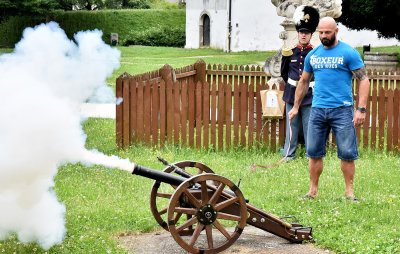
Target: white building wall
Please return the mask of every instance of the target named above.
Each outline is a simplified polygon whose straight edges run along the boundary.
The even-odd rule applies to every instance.
[[[285,19],[276,15],[276,8],[270,1],[260,0],[232,0],[232,36],[231,51],[251,51],[256,50],[277,49],[282,46],[282,40],[279,39],[279,33],[284,30],[280,23]]]
[[[210,18],[210,48],[215,48],[227,50],[228,26],[228,9],[227,0],[186,0],[186,43],[185,48],[200,48],[200,32],[201,18],[203,14],[207,14]]]
[[[185,26],[186,39],[185,48],[199,48],[200,44],[200,39],[199,22],[199,18],[201,11],[199,10],[190,9],[188,6],[190,2],[190,1],[187,2],[186,13],[186,28]]]
[[[247,51],[258,50],[262,51],[271,50],[277,50],[281,48],[283,43],[278,34],[284,29],[280,24],[283,22],[284,18],[277,15],[276,8],[271,2],[271,0],[232,0],[232,16],[231,51]],[[211,31],[210,38],[210,47],[228,51],[228,7],[229,0],[186,0],[186,48],[200,48],[200,33],[199,28],[201,15],[206,12],[210,17],[210,27]],[[400,42],[395,39],[379,39],[376,31],[372,31],[364,30],[360,31],[350,30],[339,23],[339,31],[338,38],[356,47],[371,43],[371,47],[393,45],[400,45]],[[319,36],[315,33],[316,39],[317,41]]]

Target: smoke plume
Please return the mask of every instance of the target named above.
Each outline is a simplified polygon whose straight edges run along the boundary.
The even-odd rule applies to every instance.
[[[52,22],[24,30],[22,38],[16,45],[13,53],[0,55],[0,224],[0,240],[6,239],[12,234],[16,234],[20,242],[37,242],[44,249],[48,249],[54,245],[62,242],[66,232],[64,217],[66,211],[65,207],[58,199],[54,191],[54,178],[60,165],[71,162],[86,161],[124,169],[129,168],[131,162],[115,157],[108,157],[96,151],[86,151],[85,146],[86,137],[81,125],[83,120],[79,113],[79,105],[93,97],[99,98],[111,96],[99,96],[99,91],[109,91],[104,80],[119,66],[120,52],[104,43],[101,38],[102,32],[98,30],[78,32],[71,41],[57,23]]]

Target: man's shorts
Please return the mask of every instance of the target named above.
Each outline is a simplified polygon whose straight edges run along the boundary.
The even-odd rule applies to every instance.
[[[351,161],[358,159],[358,151],[356,133],[353,121],[354,110],[352,106],[346,106],[348,107],[330,108],[312,108],[309,119],[307,139],[307,156],[311,158],[320,158],[326,156],[326,145],[330,130],[332,130],[335,137],[337,148],[338,157],[342,160]]]

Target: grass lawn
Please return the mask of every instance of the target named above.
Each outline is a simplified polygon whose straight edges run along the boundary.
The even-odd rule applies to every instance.
[[[308,171],[307,160],[304,156],[275,168],[253,172],[248,169],[252,163],[263,164],[274,163],[280,159],[278,153],[262,150],[238,150],[227,152],[200,151],[189,149],[169,146],[161,150],[137,145],[125,150],[117,150],[115,143],[115,121],[108,119],[92,119],[85,122],[84,129],[87,134],[87,148],[96,149],[108,155],[117,155],[142,165],[157,169],[165,168],[157,161],[156,156],[161,156],[170,162],[185,160],[200,161],[212,168],[217,174],[224,176],[236,183],[241,179],[240,189],[251,204],[279,216],[294,215],[304,225],[313,227],[316,246],[328,249],[336,253],[385,254],[400,253],[400,162],[399,155],[378,153],[361,150],[361,157],[357,162],[357,171],[355,181],[355,192],[362,202],[352,203],[344,199],[344,181],[335,152],[330,150],[324,162],[325,168],[320,180],[320,191],[317,200],[305,201],[299,198],[308,191]],[[42,250],[36,243],[22,244],[13,236],[6,240],[0,241],[0,253],[97,253],[127,253],[117,242],[118,235],[161,230],[150,212],[149,203],[150,191],[153,181],[139,176],[133,176],[129,172],[98,166],[85,166],[81,164],[67,164],[60,168],[55,179],[55,190],[59,199],[66,207],[66,220],[67,234],[62,244],[54,246],[47,251]],[[120,48],[122,53],[121,68],[115,72],[108,82],[115,83],[115,78],[124,71],[135,74],[156,69],[167,63],[175,67],[183,66],[194,63],[198,58],[203,58],[207,63],[252,64],[263,61],[275,52],[245,52],[228,54],[221,51],[205,49],[195,50],[141,47]],[[3,48],[0,52],[11,52]]]
[[[249,166],[253,163],[268,164],[279,160],[278,154],[265,151],[235,151],[220,153],[193,150],[185,148],[169,147],[161,150],[143,147],[139,145],[126,150],[118,150],[115,146],[115,124],[113,120],[91,119],[85,123],[85,130],[88,135],[87,148],[95,148],[107,154],[113,154],[151,168],[160,169],[164,168],[155,157],[160,156],[171,162],[186,160],[201,161],[210,167],[218,174],[224,176],[237,183],[242,178],[241,190],[251,203],[264,210],[280,216],[294,214],[302,224],[313,227],[316,246],[329,249],[337,253],[400,253],[400,239],[399,224],[400,204],[399,200],[400,164],[398,155],[388,155],[361,151],[361,157],[357,164],[357,172],[355,182],[355,189],[362,202],[356,204],[345,200],[343,179],[335,153],[331,150],[325,160],[325,169],[321,178],[319,196],[316,200],[304,201],[299,198],[308,190],[308,177],[307,160],[303,157],[276,168],[255,172],[250,171]],[[150,211],[149,199],[152,180],[132,175],[125,171],[97,166],[88,167],[78,164],[70,164],[61,167],[56,177],[56,192],[59,198],[66,206],[66,220],[67,234],[63,243],[50,249],[47,253],[127,253],[117,244],[117,235],[156,230],[160,229]],[[45,253],[35,244],[22,245],[14,237],[9,240],[0,242],[0,253]]]
[[[158,47],[136,46],[129,47],[118,47],[122,54],[121,61],[121,67],[106,81],[110,85],[115,86],[115,81],[118,76],[123,73],[126,72],[132,75],[140,74],[142,73],[159,69],[166,64],[170,64],[173,68],[177,68],[194,64],[197,60],[202,59],[208,64],[227,64],[238,65],[263,64],[267,58],[275,54],[275,52],[271,51],[267,52],[257,51],[226,53],[221,50],[209,49],[192,49],[174,48]]]

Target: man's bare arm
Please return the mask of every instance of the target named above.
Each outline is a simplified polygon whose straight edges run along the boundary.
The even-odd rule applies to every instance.
[[[367,76],[365,67],[361,68],[353,71],[352,72],[354,76],[359,82],[358,107],[362,107],[366,108],[367,106],[369,94],[369,90],[370,84],[368,76]],[[356,126],[363,124],[365,120],[366,114],[356,110],[353,121]]]
[[[297,85],[295,95],[294,107],[299,108],[303,99],[307,93],[309,88],[309,84],[312,76],[312,74],[304,71]]]
[[[297,85],[295,95],[295,99],[293,107],[288,113],[288,115],[289,119],[293,119],[298,113],[299,108],[303,99],[307,92],[309,88],[309,83],[311,79],[311,73],[305,72],[303,72],[301,77]]]
[[[362,67],[362,68],[352,71],[353,74],[356,79],[360,81],[359,92],[358,108],[359,107],[366,107],[367,105],[368,100],[370,83],[367,74],[365,67]]]
[[[366,71],[366,68],[364,67],[357,69],[353,71],[352,71],[355,78],[359,80],[363,80],[367,78],[368,78]]]

